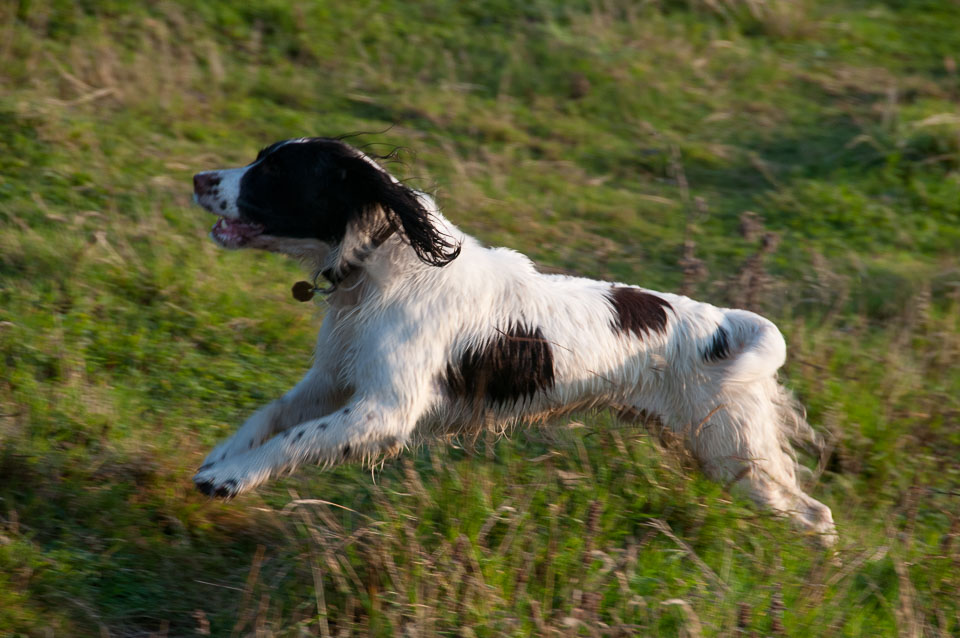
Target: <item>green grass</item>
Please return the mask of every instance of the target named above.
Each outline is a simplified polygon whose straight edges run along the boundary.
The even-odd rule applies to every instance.
[[[960,634],[960,112],[960,5],[944,2],[856,2],[626,1],[255,3],[20,0],[0,6],[0,636],[544,635],[676,635],[947,636]],[[289,389],[306,368],[321,312],[290,299],[289,286],[302,276],[296,265],[271,255],[220,252],[204,237],[211,219],[190,203],[192,172],[248,162],[258,148],[278,138],[366,131],[355,143],[409,148],[391,169],[436,194],[449,217],[482,240],[523,250],[543,266],[688,293],[719,304],[746,305],[777,320],[790,344],[785,379],[807,406],[812,423],[831,436],[831,453],[810,492],[833,508],[841,536],[837,557],[816,549],[783,523],[703,478],[640,431],[597,415],[500,440],[418,449],[374,472],[348,465],[325,473],[309,469],[226,505],[194,492],[190,478],[206,450],[261,404]],[[739,230],[745,210],[763,220],[755,234]],[[760,250],[761,233],[777,234],[775,250]]]

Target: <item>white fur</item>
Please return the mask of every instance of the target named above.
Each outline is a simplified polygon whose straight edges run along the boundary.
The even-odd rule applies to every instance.
[[[194,195],[195,202],[210,210],[215,210],[217,214],[228,219],[237,219],[239,214],[236,201],[239,195],[241,179],[250,166],[238,168],[204,172],[199,175],[215,175],[220,178],[220,182],[208,192],[201,195]]]
[[[319,334],[314,364],[303,380],[286,395],[257,411],[235,435],[212,450],[194,480],[209,493],[232,497],[305,463],[333,464],[346,459],[375,460],[427,437],[540,419],[580,409],[609,406],[623,415],[654,415],[664,432],[678,438],[711,478],[742,488],[755,502],[784,514],[829,545],[836,537],[830,509],[802,492],[789,439],[815,437],[774,376],[785,359],[785,341],[773,323],[751,312],[721,308],[670,293],[652,293],[670,303],[665,330],[639,336],[614,329],[615,314],[609,298],[610,282],[539,273],[528,258],[509,249],[484,247],[443,218],[430,196],[418,194],[442,232],[462,242],[461,255],[442,268],[423,263],[398,233],[367,254],[328,298],[329,307]],[[553,387],[507,405],[485,406],[452,398],[442,379],[445,371],[468,348],[479,348],[518,320],[539,328],[552,351],[555,379]],[[309,258],[318,271],[335,265],[358,246],[367,245],[364,227],[353,226],[342,244],[262,237],[255,246]],[[728,332],[730,354],[716,361],[707,360],[702,354],[721,325]]]

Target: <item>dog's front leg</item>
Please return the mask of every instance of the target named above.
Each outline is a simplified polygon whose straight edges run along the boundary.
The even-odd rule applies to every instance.
[[[211,464],[246,452],[261,445],[264,441],[294,425],[326,414],[334,410],[341,393],[337,391],[332,376],[329,371],[319,366],[314,366],[297,385],[282,397],[262,407],[249,417],[233,436],[219,444],[208,454],[201,469]]]
[[[323,322],[319,333],[313,366],[299,383],[282,397],[262,407],[246,420],[234,435],[217,445],[207,456],[201,470],[214,463],[248,452],[276,434],[292,426],[307,420],[320,417],[333,411],[343,399],[343,393],[335,381],[338,352],[337,344],[333,336],[336,326],[336,316],[328,315]]]
[[[193,479],[199,489],[207,495],[228,498],[241,494],[279,474],[291,471],[303,463],[333,464],[352,459],[374,459],[382,455],[396,452],[406,444],[416,423],[416,418],[407,410],[389,407],[396,404],[360,397],[351,401],[345,406],[326,416],[301,423],[285,430],[260,446],[203,467]]]

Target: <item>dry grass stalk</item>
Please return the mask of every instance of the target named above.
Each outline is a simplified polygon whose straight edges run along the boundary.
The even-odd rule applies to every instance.
[[[737,606],[737,611],[736,626],[738,634],[746,635],[748,632],[750,623],[751,609],[749,603],[741,602]]]
[[[244,588],[239,608],[241,611],[240,617],[231,632],[231,636],[237,636],[246,624],[255,617],[256,612],[251,611],[249,605],[253,590],[259,579],[260,572],[265,554],[265,546],[258,544]]]
[[[531,616],[540,636],[545,636],[552,633],[544,621],[540,602],[532,598],[529,603],[531,612]]]
[[[920,638],[922,634],[922,627],[917,617],[916,606],[916,592],[911,581],[906,567],[898,555],[892,555],[892,560],[899,583],[899,591],[898,604],[894,609],[897,620],[899,635],[903,638]]]
[[[694,236],[697,230],[697,223],[706,218],[708,214],[707,202],[701,197],[691,197],[689,184],[683,167],[681,154],[677,146],[671,145],[670,173],[675,180],[680,193],[685,215],[685,223],[683,252],[679,261],[683,274],[683,280],[680,292],[685,295],[693,294],[697,285],[707,277],[708,273],[705,263],[695,256],[696,244]]]
[[[689,638],[700,638],[703,634],[701,622],[689,602],[685,600],[676,598],[667,600],[660,604],[667,606],[679,606],[684,612],[687,619],[687,624],[683,627],[680,635]]]
[[[783,624],[783,613],[785,608],[783,603],[781,587],[778,585],[771,597],[769,608],[770,626],[770,634],[774,636],[782,636],[785,632]]]
[[[585,525],[585,532],[586,540],[584,550],[584,556],[586,560],[591,554],[595,546],[595,538],[599,530],[599,521],[602,510],[602,503],[598,500],[593,500],[590,505]],[[589,562],[585,561],[584,568],[588,567]]]
[[[755,253],[744,262],[732,285],[733,290],[731,295],[736,306],[748,309],[755,309],[759,300],[763,298],[773,280],[766,271],[764,263],[768,256],[775,252],[780,242],[780,236],[772,232],[762,232],[762,221],[754,212],[746,211],[741,217],[741,232],[745,238],[750,238],[760,234],[760,244]]]
[[[648,525],[661,532],[676,543],[698,567],[704,575],[722,590],[724,594],[729,594],[730,590],[729,586],[721,580],[717,574],[705,563],[687,543],[675,535],[667,523],[659,519],[651,519]]]
[[[683,278],[680,290],[680,294],[689,296],[694,294],[697,284],[705,280],[708,274],[708,270],[704,261],[696,257],[695,253],[696,247],[696,242],[689,236],[684,240],[683,249],[683,253],[679,263],[683,273]]]
[[[545,560],[547,567],[546,573],[543,599],[544,617],[549,617],[552,607],[552,600],[554,593],[555,580],[554,559],[557,548],[557,528],[559,520],[559,505],[555,503],[551,503],[548,508],[550,519],[550,529],[548,545]]]

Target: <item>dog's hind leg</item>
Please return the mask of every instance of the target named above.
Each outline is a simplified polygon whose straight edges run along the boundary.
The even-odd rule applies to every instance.
[[[713,416],[701,431],[708,428],[714,432],[692,436],[690,447],[707,475],[745,494],[760,506],[771,509],[788,517],[800,529],[816,535],[816,539],[825,546],[836,542],[836,531],[830,509],[806,494],[799,485],[797,473],[798,466],[790,451],[784,449],[785,442],[778,435],[775,423],[758,421],[759,415],[751,415],[748,422],[744,415],[735,413],[731,415]],[[728,437],[722,442],[715,434]],[[716,421],[728,421],[720,425]]]
[[[816,539],[824,545],[831,545],[837,540],[831,509],[805,494],[798,481],[798,467],[790,441],[793,424],[784,422],[789,418],[803,419],[798,415],[784,414],[788,408],[777,401],[783,392],[773,377],[749,384],[736,384],[715,395],[716,404],[708,409],[706,403],[701,409],[705,414],[689,428],[685,441],[688,449],[709,477],[743,492],[758,504],[788,517],[800,529],[816,535]]]
[[[696,373],[698,383],[690,383],[690,373],[672,376],[667,383],[682,390],[667,396],[674,396],[673,404],[663,406],[659,413],[672,415],[666,424],[679,437],[709,477],[742,491],[758,504],[789,517],[799,528],[813,534],[826,546],[836,541],[836,533],[830,509],[804,493],[798,482],[798,466],[792,445],[793,441],[816,442],[816,436],[794,405],[787,392],[778,385],[775,375],[785,358],[785,344],[782,336],[772,323],[754,313],[727,309],[722,327],[723,347],[713,347]]]
[[[812,535],[814,540],[821,545],[827,547],[834,545],[838,538],[830,508],[806,494],[797,484],[785,483],[769,475],[763,463],[757,463],[746,468],[747,474],[736,483],[735,487],[743,492],[758,504],[785,515],[800,529]]]

